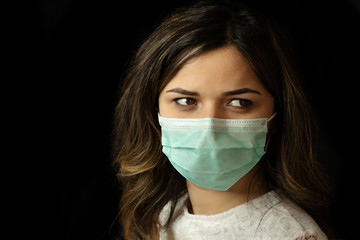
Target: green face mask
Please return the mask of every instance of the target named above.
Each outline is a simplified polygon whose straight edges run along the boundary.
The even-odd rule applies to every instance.
[[[213,190],[226,191],[254,167],[265,153],[264,149],[266,140],[267,130],[267,122],[271,120],[276,113],[267,120],[266,118],[254,119],[227,119],[207,118],[195,119],[171,118],[159,117],[159,122],[161,126],[162,136],[163,153],[167,156],[173,166],[181,175],[194,184],[200,187]]]

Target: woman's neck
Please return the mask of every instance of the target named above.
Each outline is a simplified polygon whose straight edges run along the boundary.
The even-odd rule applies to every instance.
[[[251,170],[249,173],[242,178],[229,189],[226,191],[220,191],[210,190],[199,187],[188,181],[187,182],[187,187],[189,195],[190,201],[191,206],[188,206],[189,212],[193,214],[200,215],[211,215],[221,213],[232,208],[244,203],[265,193],[266,191],[258,181],[251,182],[252,175],[253,175]]]

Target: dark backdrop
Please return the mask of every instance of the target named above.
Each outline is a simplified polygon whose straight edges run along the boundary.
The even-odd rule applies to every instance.
[[[118,186],[111,165],[111,129],[113,109],[117,99],[117,89],[127,61],[142,40],[171,8],[187,1],[131,1],[57,0],[14,2],[9,5],[3,4],[2,51],[2,78],[1,83],[2,113],[1,201],[1,212],[0,239],[111,239],[109,232],[110,226],[116,216],[119,195]],[[355,102],[355,81],[360,79],[355,71],[358,56],[360,3],[356,0],[332,1],[306,0],[283,1],[279,0],[257,1],[268,5],[286,28],[293,43],[295,54],[304,82],[305,87],[316,114],[320,135],[320,150],[322,161],[334,184],[335,194],[328,212],[328,221],[337,237],[351,237],[355,227],[354,218],[347,219],[357,211],[355,170],[357,163],[356,149],[350,144],[357,136],[347,134],[358,128],[354,110],[352,120],[349,119],[350,104]]]

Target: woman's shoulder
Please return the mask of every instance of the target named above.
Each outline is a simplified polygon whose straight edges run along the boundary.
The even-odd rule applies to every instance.
[[[326,235],[322,231],[318,225],[308,213],[295,203],[289,199],[273,191],[270,195],[272,199],[278,199],[277,203],[268,208],[266,212],[263,216],[259,224],[258,233],[267,233],[272,239],[276,239],[285,237],[285,235],[287,239],[296,239],[301,240],[310,239],[314,240],[327,239]]]
[[[278,193],[271,191],[255,199],[251,200],[245,204],[240,205],[223,213],[207,216],[192,215],[187,212],[186,202],[188,195],[186,194],[178,200],[171,221],[170,231],[175,235],[175,239],[203,239],[204,236],[213,237],[217,234],[222,233],[226,235],[225,233],[235,236],[239,239],[249,239],[249,237],[253,239],[282,239],[303,240],[307,239],[316,240],[328,239],[313,219],[303,209],[287,198]],[[164,228],[170,215],[172,202],[169,202],[162,210],[159,218],[161,227],[161,239],[168,239],[168,231]],[[189,238],[184,237],[189,235]],[[178,238],[176,236],[182,236]]]
[[[161,226],[161,227],[165,226],[170,216],[172,206],[174,203],[173,201],[169,201],[163,208],[160,213],[159,218],[159,222]],[[183,211],[183,209],[185,205],[185,203],[188,198],[188,194],[186,192],[184,195],[177,200],[172,218],[176,217],[179,213],[179,212]]]
[[[172,207],[174,203],[174,201],[169,201],[163,208],[160,213],[159,216],[159,226],[160,240],[163,240],[174,239],[169,236],[168,228],[167,230],[166,226],[168,221],[171,213],[172,211]],[[183,211],[185,204],[185,203],[188,198],[188,194],[187,193],[177,200],[173,213],[171,221],[174,221]]]

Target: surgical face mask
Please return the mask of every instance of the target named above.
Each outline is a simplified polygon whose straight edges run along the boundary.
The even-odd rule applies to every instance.
[[[162,151],[166,155],[173,166],[181,175],[194,184],[202,188],[221,191],[226,191],[253,168],[259,161],[265,153],[265,147],[267,131],[267,122],[271,120],[276,113],[268,119],[264,118],[254,119],[228,119],[206,118],[197,119],[167,118],[159,116],[159,122],[161,126],[162,138]]]

